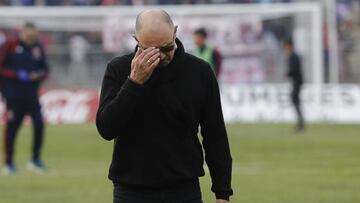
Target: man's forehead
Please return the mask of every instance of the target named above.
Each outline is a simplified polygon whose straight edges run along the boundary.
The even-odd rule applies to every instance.
[[[142,46],[149,47],[156,47],[165,46],[171,43],[173,39],[174,33],[168,33],[162,32],[164,33],[144,33],[137,36],[137,38],[141,44]]]

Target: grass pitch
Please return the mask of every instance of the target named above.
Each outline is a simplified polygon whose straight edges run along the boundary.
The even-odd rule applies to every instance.
[[[304,134],[292,134],[292,126],[287,124],[230,124],[228,130],[233,159],[233,188],[235,193],[230,202],[239,203],[353,203],[360,202],[360,125],[338,125],[322,124],[310,125]],[[19,135],[17,142],[16,162],[19,171],[17,175],[9,177],[0,176],[0,203],[107,203],[112,202],[112,184],[107,178],[107,172],[110,161],[112,149],[112,143],[101,139],[96,130],[94,125],[63,125],[59,126],[48,126],[46,132],[46,141],[44,151],[44,159],[50,170],[46,175],[36,175],[26,171],[25,166],[30,156],[31,131],[29,127],[23,127]],[[214,203],[214,196],[210,191],[210,182],[209,173],[201,180],[204,203]]]

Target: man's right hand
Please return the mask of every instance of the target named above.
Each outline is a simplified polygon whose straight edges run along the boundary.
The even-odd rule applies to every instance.
[[[138,84],[143,85],[151,76],[154,70],[157,66],[160,61],[160,53],[158,49],[153,47],[150,47],[143,51],[142,51],[138,48],[136,53],[133,59],[131,64],[131,68],[130,79],[134,82]]]
[[[21,70],[17,72],[17,76],[19,80],[24,81],[29,81],[30,77],[29,79],[29,73],[28,72],[24,70]]]

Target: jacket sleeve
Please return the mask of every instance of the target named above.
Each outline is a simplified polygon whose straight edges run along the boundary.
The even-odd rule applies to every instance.
[[[111,140],[115,138],[125,131],[129,125],[133,121],[134,115],[134,109],[136,108],[137,102],[139,97],[143,91],[143,86],[137,84],[128,79],[124,79],[122,83],[120,78],[128,77],[126,76],[121,76],[117,75],[117,71],[114,71],[114,66],[111,62],[107,68],[104,77],[101,90],[99,106],[96,118],[96,125],[99,132],[102,137],[107,140]]]
[[[208,73],[207,86],[207,94],[203,108],[200,122],[201,128],[201,132],[203,139],[203,144],[205,152],[205,159],[209,168],[210,173],[212,180],[212,190],[216,195],[217,199],[228,199],[233,193],[231,186],[232,160],[227,134],[223,117],[221,105],[219,89],[215,76],[212,71]]]
[[[291,78],[295,78],[295,79],[297,78],[299,74],[298,75],[300,68],[300,61],[299,57],[295,55],[291,55],[289,58],[288,65],[288,71],[287,76]]]
[[[17,73],[16,71],[11,69],[11,59],[10,54],[11,44],[9,43],[8,42],[5,46],[5,52],[3,61],[1,61],[0,66],[0,75],[5,78],[10,79],[18,79]]]

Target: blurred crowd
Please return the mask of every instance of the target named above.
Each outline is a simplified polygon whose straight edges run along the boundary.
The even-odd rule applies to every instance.
[[[40,5],[55,6],[94,6],[105,5],[103,6],[110,5],[158,5],[181,4],[205,4],[228,3],[262,3],[285,2],[290,2],[293,0],[0,0],[0,5],[5,6],[15,5],[28,6]]]
[[[59,66],[53,68],[53,72],[65,73],[69,75],[78,75],[82,76],[85,75],[71,70],[81,71],[80,67],[87,67],[87,72],[95,78],[104,71],[98,68],[112,57],[114,53],[103,51],[103,36],[101,32],[58,32],[43,31],[40,36],[41,40],[44,44],[53,63]],[[336,0],[336,12],[338,27],[340,75],[340,82],[356,82],[360,81],[360,70],[357,66],[360,62],[359,56],[360,52],[360,0]],[[73,6],[130,5],[158,5],[181,4],[206,4],[249,3],[278,3],[301,2],[315,2],[311,0],[0,0],[0,6],[30,6],[34,5],[63,6]],[[279,64],[273,62],[274,58],[279,58],[278,53],[280,52],[279,43],[288,37],[293,31],[293,27],[294,21],[293,17],[283,17],[262,21],[261,38],[262,36],[265,46],[265,54],[262,54],[266,61],[267,67],[266,75],[272,75],[272,72],[278,71]],[[325,20],[323,25],[324,37],[324,49],[325,81],[329,81],[329,62],[330,52],[328,42],[328,30]],[[16,30],[0,26],[0,54],[1,52],[1,46],[5,41],[7,37],[16,36]],[[88,86],[85,84],[89,81],[86,77],[75,79],[79,86]],[[73,80],[69,77],[69,81],[62,80],[57,82],[66,84],[73,85]],[[272,79],[268,76],[270,82],[277,81],[277,78]],[[323,3],[329,0],[316,0]]]

